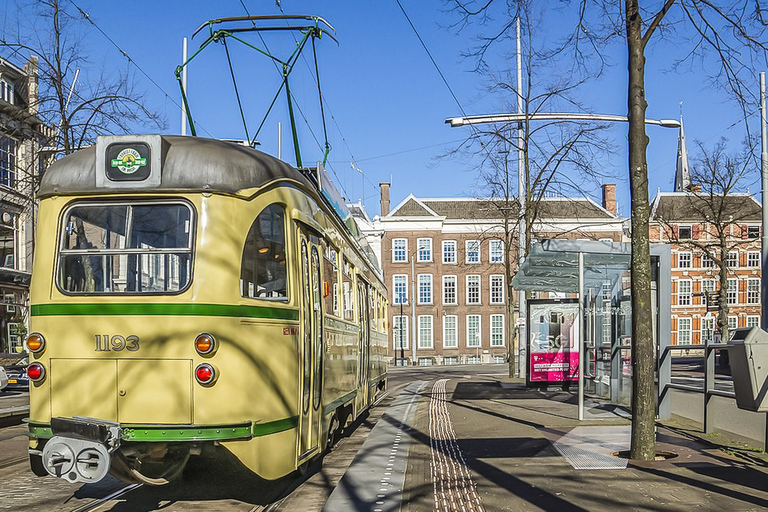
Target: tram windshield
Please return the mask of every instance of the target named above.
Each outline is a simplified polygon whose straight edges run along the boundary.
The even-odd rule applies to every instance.
[[[69,208],[64,215],[58,262],[58,287],[67,294],[102,294],[145,293],[162,294],[177,293],[187,287],[191,278],[193,211],[187,203],[147,202],[128,204],[108,204],[82,203]]]

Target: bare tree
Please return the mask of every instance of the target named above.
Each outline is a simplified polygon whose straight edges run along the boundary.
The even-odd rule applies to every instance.
[[[83,42],[83,29],[87,26],[85,14],[66,0],[39,0],[32,2],[25,2],[17,6],[17,29],[13,35],[3,35],[2,46],[24,56],[33,55],[39,59],[39,96],[36,110],[39,117],[47,124],[54,127],[50,144],[60,154],[68,154],[86,145],[92,144],[99,135],[130,132],[141,126],[164,128],[164,122],[159,114],[145,106],[145,99],[138,91],[130,73],[116,68],[99,68],[92,65]]]
[[[653,329],[651,305],[651,279],[647,158],[648,139],[645,129],[647,103],[645,93],[646,47],[655,40],[667,36],[682,44],[678,66],[696,59],[700,69],[710,68],[712,83],[728,92],[741,107],[745,120],[755,103],[751,88],[758,66],[765,66],[768,49],[766,14],[764,4],[730,0],[717,3],[707,0],[667,0],[643,3],[647,8],[641,7],[640,0],[625,0],[623,9],[618,9],[615,3],[602,0],[580,0],[569,4],[578,6],[575,27],[561,46],[563,50],[570,49],[575,65],[588,66],[597,58],[600,65],[593,67],[600,70],[604,62],[602,48],[619,36],[626,46],[628,57],[628,134],[632,229],[632,252],[631,271],[633,398],[631,457],[638,460],[653,460],[655,456],[655,399]],[[522,1],[501,2],[497,0],[448,0],[459,15],[460,23],[468,23],[473,18],[491,19],[491,10],[495,8],[503,14],[517,11]],[[488,38],[491,44],[509,34],[512,18],[502,17],[499,29]],[[708,66],[701,66],[703,60]]]
[[[737,154],[727,152],[727,141],[723,139],[710,150],[706,149],[702,143],[696,142],[701,154],[691,173],[692,187],[684,197],[676,197],[674,203],[660,203],[653,215],[653,219],[659,222],[664,232],[664,238],[682,247],[687,247],[711,260],[719,279],[717,329],[724,341],[729,339],[728,317],[729,307],[727,299],[728,291],[728,278],[733,275],[729,261],[729,254],[736,250],[759,244],[759,233],[749,233],[747,222],[759,222],[761,218],[761,207],[749,194],[743,192],[748,178],[758,173],[753,156],[754,144],[746,143],[742,152]],[[689,233],[681,234],[678,226],[681,221],[695,223]]]

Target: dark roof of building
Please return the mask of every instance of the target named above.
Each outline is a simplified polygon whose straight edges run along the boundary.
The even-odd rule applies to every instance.
[[[703,193],[681,192],[673,193],[659,193],[654,199],[651,214],[651,220],[671,222],[701,222],[707,219],[714,222],[718,218],[731,222],[758,222],[762,221],[761,206],[751,195],[743,193],[735,193],[724,196],[710,196]]]
[[[410,196],[401,206],[390,213],[390,217],[428,217],[437,216],[449,219],[499,219],[504,217],[505,208],[510,208],[508,215],[513,218],[518,215],[519,208],[516,199],[509,204],[503,200],[483,199],[423,199]],[[582,198],[577,199],[561,198],[545,198],[537,204],[539,218],[597,218],[604,219],[615,218],[611,214],[592,201]]]

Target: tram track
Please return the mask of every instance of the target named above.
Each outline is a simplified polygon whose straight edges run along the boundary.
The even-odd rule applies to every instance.
[[[129,484],[122,488],[115,491],[104,497],[83,505],[71,511],[72,512],[85,512],[95,510],[103,505],[107,504],[110,501],[115,500],[123,496],[136,489],[143,487],[143,484],[137,484]]]
[[[0,462],[0,469],[3,469],[17,465],[28,461],[28,457],[27,455],[15,458]]]

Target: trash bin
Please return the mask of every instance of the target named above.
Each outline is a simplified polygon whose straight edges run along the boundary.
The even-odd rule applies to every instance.
[[[748,329],[737,329],[728,344],[729,359],[733,384],[738,408],[758,412],[768,412],[768,334],[759,327]]]

